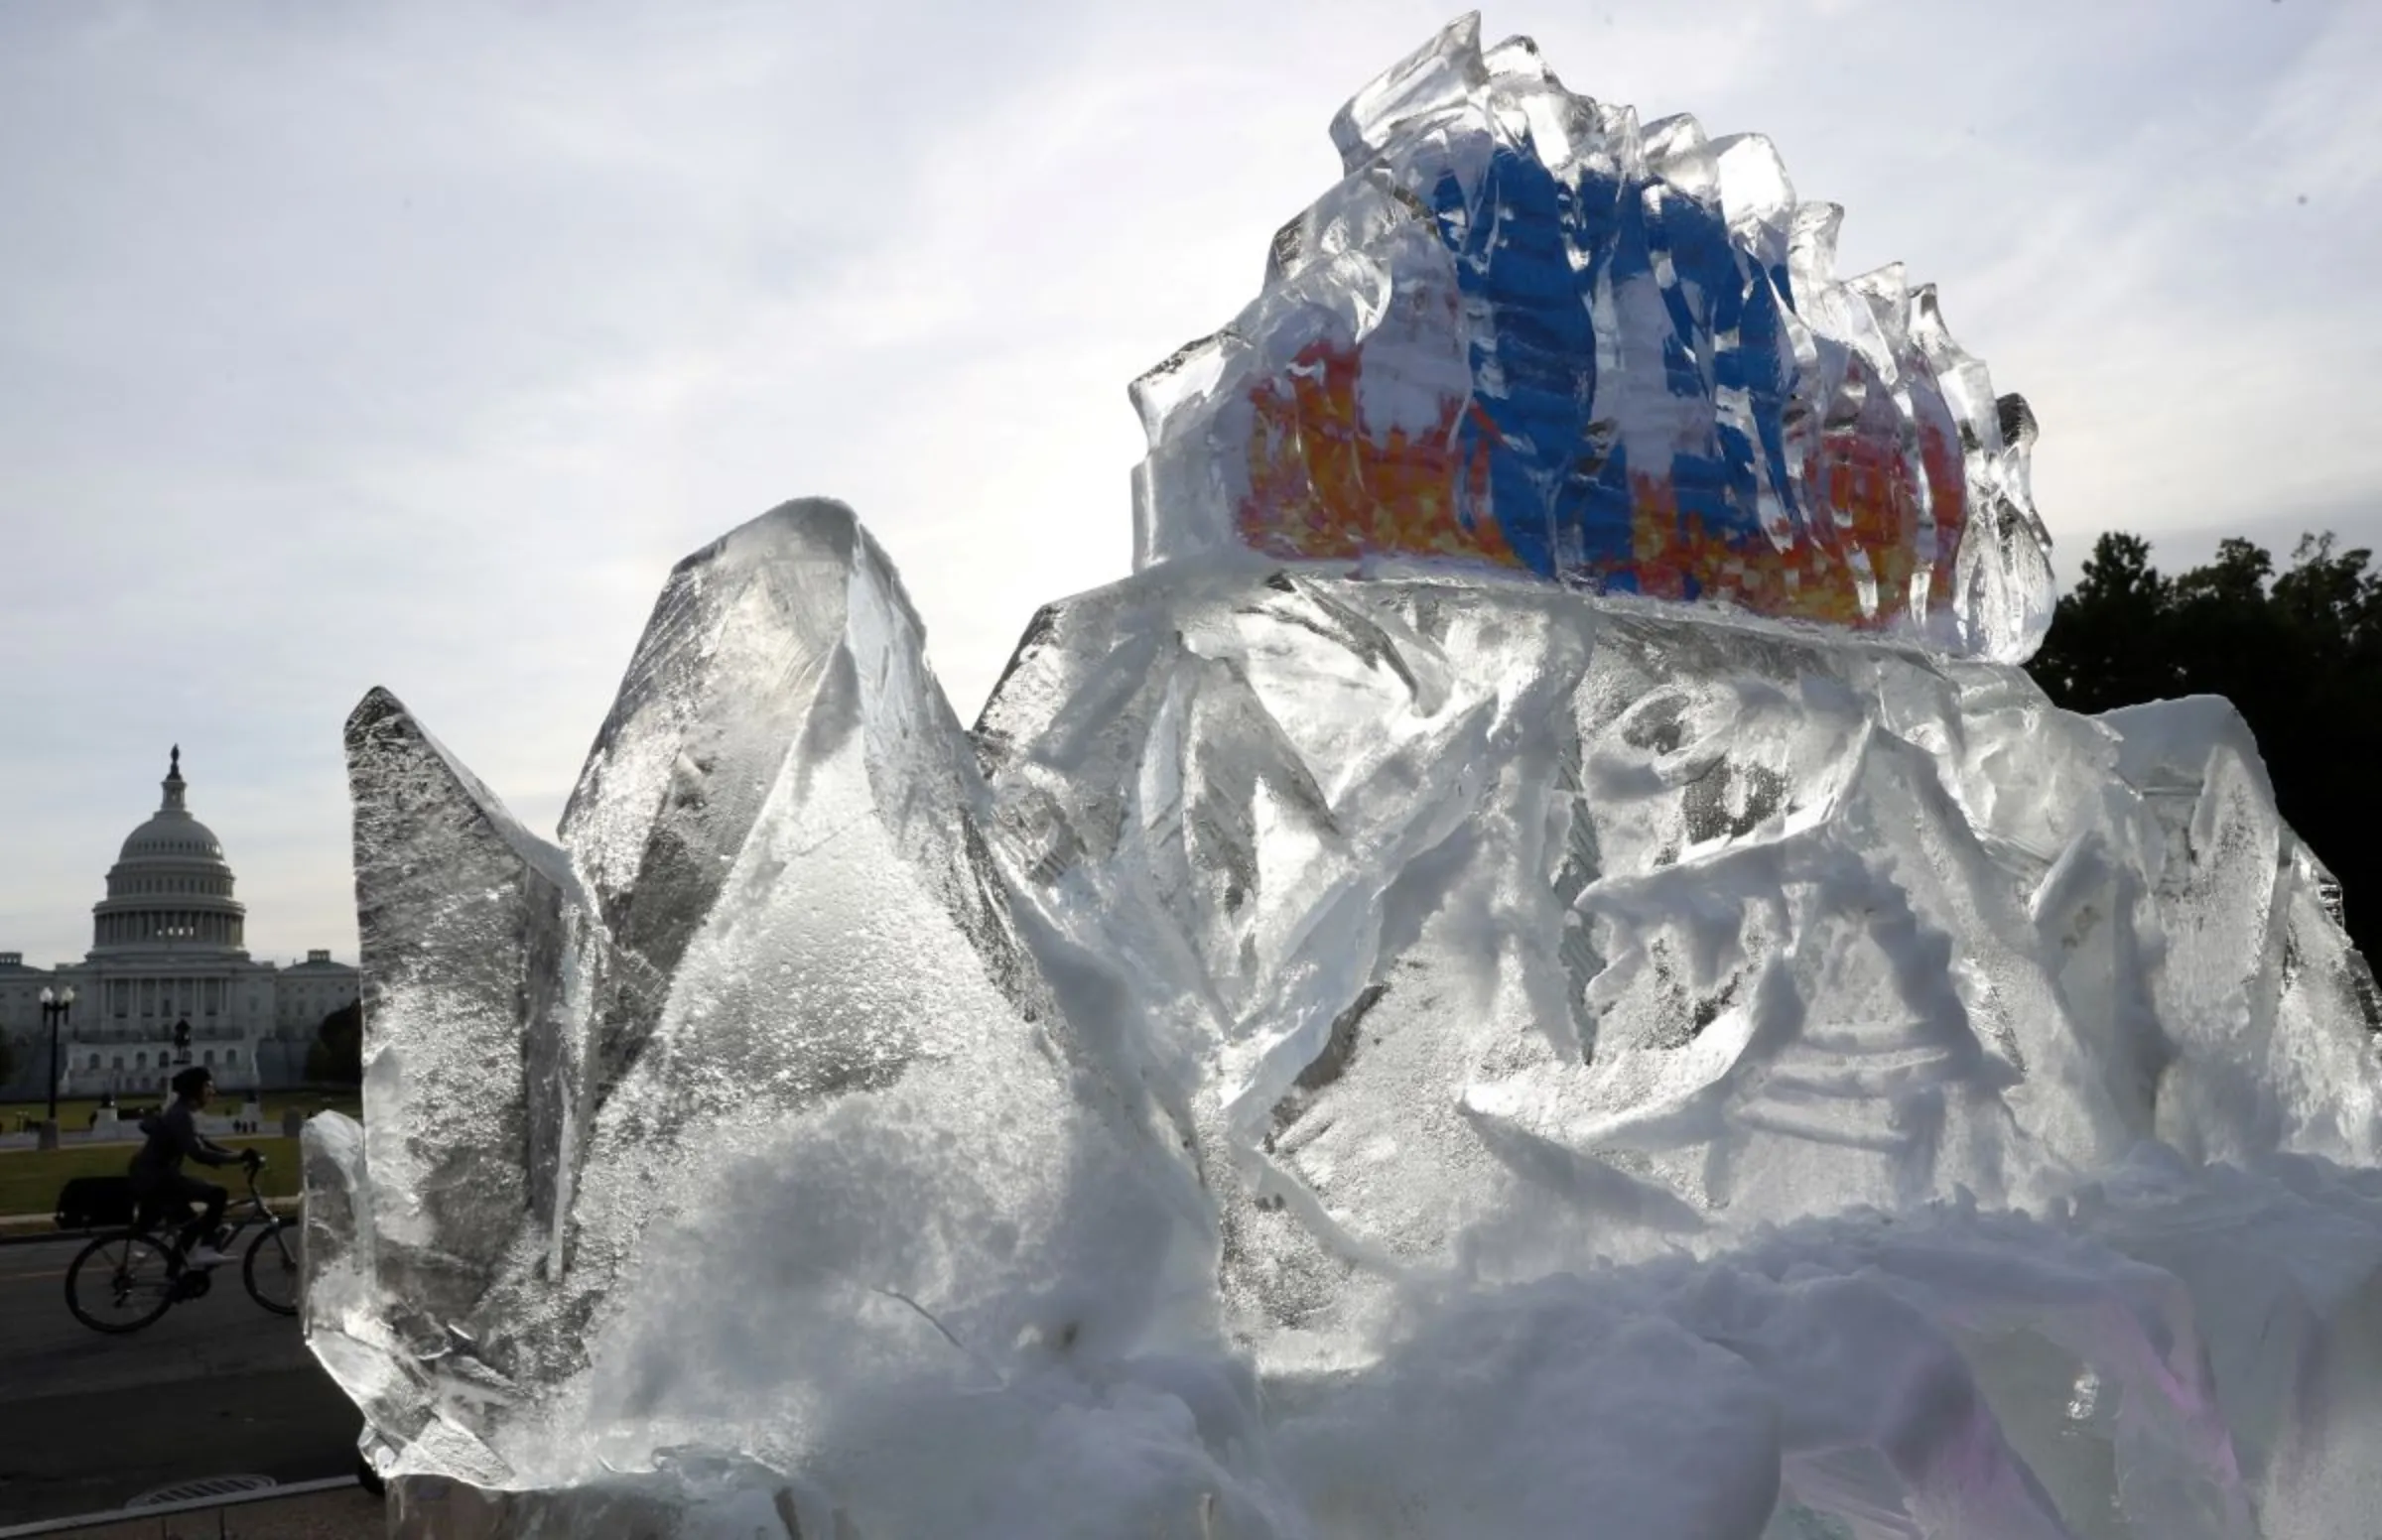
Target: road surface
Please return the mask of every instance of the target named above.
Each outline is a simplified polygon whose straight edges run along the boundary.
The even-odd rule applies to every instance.
[[[63,1275],[83,1240],[78,1235],[58,1243],[0,1246],[0,1526],[110,1508],[160,1486],[209,1476],[252,1474],[290,1482],[351,1474],[359,1417],[303,1348],[297,1320],[268,1314],[247,1297],[234,1266],[219,1269],[209,1295],[176,1307],[146,1331],[121,1338],[92,1333],[67,1314]]]

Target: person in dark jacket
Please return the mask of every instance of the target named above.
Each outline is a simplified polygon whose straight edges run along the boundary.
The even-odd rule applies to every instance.
[[[211,1073],[196,1066],[181,1072],[171,1082],[177,1099],[160,1114],[142,1121],[145,1142],[128,1167],[132,1187],[141,1204],[140,1222],[146,1226],[187,1213],[190,1204],[201,1205],[201,1212],[185,1222],[174,1247],[179,1258],[195,1265],[213,1265],[226,1259],[211,1243],[229,1198],[225,1188],[183,1174],[185,1159],[212,1167],[240,1163],[253,1167],[262,1163],[255,1149],[235,1151],[217,1145],[198,1131],[195,1119],[213,1093]]]

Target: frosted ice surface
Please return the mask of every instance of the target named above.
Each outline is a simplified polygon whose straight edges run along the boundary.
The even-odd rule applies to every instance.
[[[2254,740],[2224,702],[2175,701],[2086,719],[2056,710],[2019,668],[2049,591],[2023,478],[2031,425],[1895,274],[1833,278],[1834,209],[1797,201],[1774,151],[1564,93],[1523,41],[1482,54],[1467,20],[1357,96],[1332,128],[1353,175],[1280,237],[1252,315],[1138,388],[1152,427],[1138,573],[1037,614],[973,732],[951,714],[891,562],[840,503],[788,503],[673,571],[551,844],[528,834],[393,697],[374,691],[348,723],[365,987],[365,1122],[318,1117],[306,1135],[308,1341],[366,1416],[397,1535],[1180,1537],[1184,1540],[1545,1537],[2331,1540],[2369,1522],[2382,1429],[2382,995],[2340,928],[2338,887],[2279,817]],[[1757,535],[1715,586],[1659,521],[1705,496]],[[1734,481],[1694,459],[1731,433],[1807,457]],[[1595,477],[1628,460],[1627,564],[1613,565]],[[1540,463],[1564,410],[1606,460]],[[1743,383],[1758,312],[1777,327],[1781,373]]]
[[[1469,1381],[1440,1356],[1440,1333],[1477,1333],[1495,1384],[1525,1403],[1553,1342],[1586,1378],[1603,1337],[1541,1319],[1548,1281],[1600,1257],[1623,1292],[1661,1277],[1674,1247],[1714,1259],[1679,1267],[1699,1310],[1673,1320],[1771,1373],[1781,1407],[1838,1395],[1878,1422],[1813,1432],[1767,1465],[1758,1426],[1720,1432],[1731,1392],[1680,1362],[1656,1375],[1714,1420],[1709,1439],[1784,1481],[1779,1534],[2249,1534],[2283,1478],[2232,1438],[2197,1338],[2235,1375],[2305,1377],[2263,1365],[2243,1291],[2286,1300],[2309,1341],[2347,1331],[2376,1294],[2374,1208],[2278,1218],[2215,1195],[2230,1179],[2150,1167],[2177,1190],[2100,1251],[2068,1241],[2095,1228],[1986,1216],[2060,1204],[2145,1139],[2256,1168],[2311,1155],[2370,1168],[2380,1139],[2371,977],[2337,931],[2320,869],[2284,831],[2239,717],[2219,702],[2182,702],[2088,721],[2056,710],[2018,669],[1484,578],[1360,578],[1183,562],[1044,610],[980,721],[1010,866],[1096,948],[1132,956],[1153,1015],[1209,1049],[1200,1116],[1225,1237],[1219,1263],[1230,1328],[1294,1412],[1282,1425],[1321,1533],[1556,1533],[1528,1493],[1589,1513],[1579,1447],[1520,1438],[1498,1410],[1462,1404],[1424,1434],[1391,1433]],[[1835,1220],[1790,1257],[1746,1226],[1833,1213],[1897,1215],[1928,1235],[1904,1251],[1859,1220]],[[1774,1279],[1747,1296],[1793,1354],[1764,1359],[1737,1321],[1698,1314],[1736,1268]],[[2233,1254],[2251,1222],[2287,1230],[2201,1297],[2171,1268]],[[2288,1280],[2294,1244],[2351,1254],[2314,1300]],[[1485,1507],[1465,1466],[1492,1447],[1513,1505]],[[1645,1533],[1731,1533],[1680,1500]],[[1413,1478],[1352,1488],[1357,1449]],[[1700,1490],[1696,1476],[1632,1457],[1628,1469]],[[1890,1311],[1861,1277],[1902,1269]],[[2336,1461],[2341,1438],[2284,1416]]]
[[[2127,714],[2114,732],[2056,711],[2019,671],[1500,582],[1166,567],[1044,613],[981,722],[1012,865],[1099,948],[1132,953],[1154,1008],[1209,1049],[1219,1162],[1239,1169],[1253,1199],[1227,1214],[1226,1281],[1253,1342],[1298,1358],[1322,1324],[1412,1265],[1482,1267],[1564,1249],[1554,1231],[1692,1235],[1731,1211],[1776,1218],[1854,1203],[1898,1207],[1966,1191],[1996,1206],[2036,1199],[2147,1138],[2217,1140],[2226,1159],[2296,1149],[2365,1163],[2376,1151],[2369,1018],[2335,929],[2301,945],[2288,991],[2266,936],[2214,946],[2218,915],[2237,931],[2267,909],[2205,897],[2236,852],[2270,889],[2298,892],[2263,780],[2243,773],[2238,718],[2189,704]],[[2181,720],[2211,769],[2171,770],[2138,747],[2153,720]],[[1219,833],[1284,824],[1295,808],[1296,834],[1235,845]],[[2193,816],[2217,837],[2171,827],[2180,795]]]
[[[476,1477],[508,1474],[484,1442],[516,1403],[511,1344],[497,1341],[483,1353],[478,1319],[517,1257],[523,1231],[552,1227],[557,1211],[556,1152],[566,1114],[554,1095],[555,1061],[569,1032],[562,995],[578,885],[561,851],[527,834],[392,695],[374,690],[347,721],[367,1019],[372,1023],[364,1095],[376,1114],[364,1131],[318,1122],[304,1149],[309,1185],[308,1333],[327,1362],[386,1435],[441,1452]]]
[[[2053,578],[2027,478],[2035,422],[2021,397],[1994,398],[1984,365],[1953,342],[1931,286],[1911,286],[1899,265],[1847,278],[1834,269],[1838,207],[1798,200],[1776,149],[1754,134],[1710,140],[1691,116],[1641,124],[1634,111],[1566,91],[1525,38],[1482,54],[1477,16],[1466,16],[1356,96],[1331,125],[1347,177],[1274,237],[1261,294],[1224,329],[1181,349],[1133,386],[1150,445],[1136,481],[1137,562],[1245,546],[1280,559],[1457,558],[1533,573],[1593,591],[1719,601],[1763,614],[1912,633],[1954,652],[2018,661],[2032,652],[2050,622]]]

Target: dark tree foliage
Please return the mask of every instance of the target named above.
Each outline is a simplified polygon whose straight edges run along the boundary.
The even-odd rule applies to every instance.
[[[2083,712],[2196,694],[2223,695],[2236,706],[2256,735],[2283,816],[2341,883],[2347,930],[2367,959],[2382,962],[2382,839],[2372,788],[2382,767],[2382,572],[2368,571],[2371,552],[2335,550],[2332,535],[2302,537],[2288,569],[2278,574],[2270,554],[2247,540],[2225,540],[2211,563],[2169,579],[2151,566],[2145,540],[2113,532],[2100,537],[2075,588],[2059,599],[2052,626],[2030,671],[2057,705]]]
[[[362,1078],[361,1053],[362,1013],[360,1003],[352,1002],[323,1017],[317,1032],[318,1041],[308,1049],[307,1077],[310,1081],[321,1084],[359,1085]]]

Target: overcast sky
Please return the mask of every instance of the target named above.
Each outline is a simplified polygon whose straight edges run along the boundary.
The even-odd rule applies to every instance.
[[[1453,4],[1208,0],[1193,4],[365,4],[0,0],[0,945],[39,964],[80,956],[116,845],[156,803],[170,743],[183,744],[193,808],[225,841],[259,957],[355,947],[339,723],[367,687],[385,683],[540,831],[550,831],[669,564],[782,498],[819,492],[851,501],[901,567],[960,715],[973,714],[1036,604],[1123,576],[1129,558],[1128,470],[1142,449],[1125,384],[1254,295],[1269,234],[1338,176],[1325,128],[1343,98],[1452,16]],[[1940,286],[1954,333],[2039,411],[2038,497],[2068,573],[2101,529],[2145,532],[2173,566],[2240,530],[2284,549],[2309,526],[2382,546],[2381,293],[2382,5],[2371,0],[1591,1],[1489,9],[1486,36],[1529,32],[1573,90],[1775,139],[1802,196],[1844,203],[1847,270],[1898,258]]]

